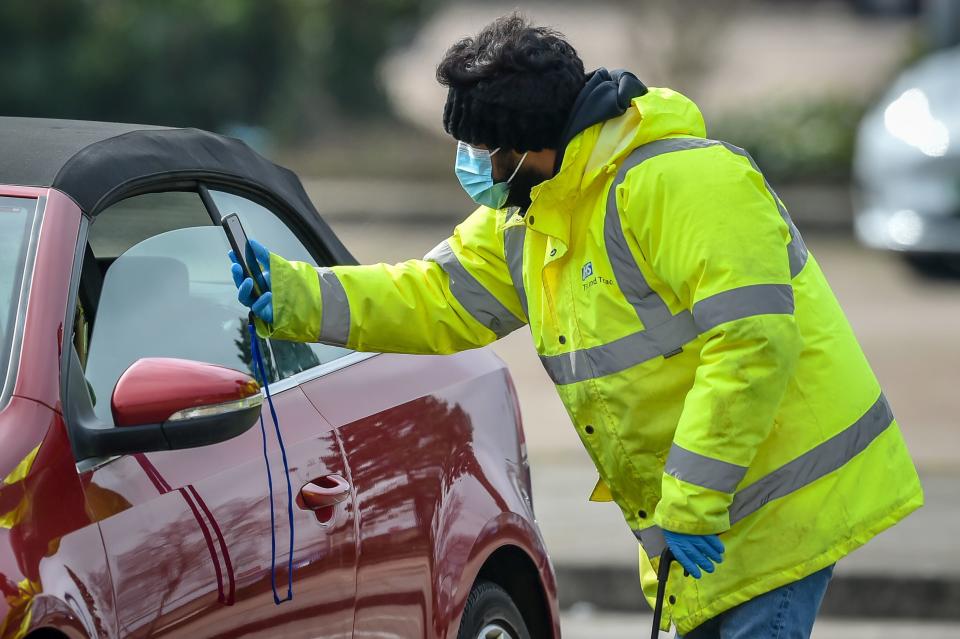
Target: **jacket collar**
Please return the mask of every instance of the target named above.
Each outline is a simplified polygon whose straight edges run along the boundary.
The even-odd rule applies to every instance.
[[[566,146],[560,170],[550,179],[532,188],[530,212],[537,216],[535,228],[568,242],[569,220],[552,224],[551,218],[566,216],[581,193],[587,190],[597,178],[616,170],[618,161],[638,146],[666,137],[679,136],[705,137],[706,131],[703,117],[695,103],[678,92],[664,88],[651,88],[648,92],[631,100],[629,108],[621,115],[592,124],[575,135]]]

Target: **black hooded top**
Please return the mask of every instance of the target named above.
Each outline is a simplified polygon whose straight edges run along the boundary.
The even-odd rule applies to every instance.
[[[631,72],[619,69],[610,72],[602,66],[591,74],[575,101],[557,146],[557,155],[554,167],[554,173],[559,172],[566,147],[577,134],[597,123],[622,115],[629,107],[633,99],[647,93],[647,87]]]

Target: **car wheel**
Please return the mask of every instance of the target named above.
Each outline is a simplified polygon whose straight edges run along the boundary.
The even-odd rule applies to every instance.
[[[506,591],[492,582],[481,581],[475,584],[468,597],[457,637],[461,639],[530,639],[529,633],[519,610]]]

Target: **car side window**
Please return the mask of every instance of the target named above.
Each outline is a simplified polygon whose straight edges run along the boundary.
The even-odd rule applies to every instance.
[[[85,374],[95,402],[95,411],[102,420],[112,422],[110,397],[118,379],[129,366],[142,357],[172,357],[201,361],[253,373],[246,309],[239,303],[229,269],[229,244],[223,230],[212,222],[197,193],[147,193],[120,202],[99,214],[91,227],[81,280],[80,299],[90,330]],[[250,237],[260,238],[273,251],[312,261],[308,252],[281,220],[269,210],[225,192],[214,196],[223,200],[224,212],[238,212]],[[335,347],[268,340],[263,356],[272,382],[330,361],[351,351]]]
[[[209,192],[222,217],[234,212],[238,215],[248,237],[258,241],[271,251],[289,260],[308,262],[314,266],[319,266],[308,250],[287,225],[282,223],[272,211],[253,201],[235,194],[211,189]]]
[[[306,262],[314,266],[320,266],[305,245],[300,241],[289,227],[267,208],[249,199],[229,192],[210,190],[210,194],[221,215],[236,213],[240,219],[248,238],[256,240],[272,252],[289,260]],[[319,364],[327,363],[351,353],[350,349],[318,343],[302,344],[278,340],[270,340],[268,356],[273,359],[279,378],[285,378]],[[310,355],[303,349],[305,345]]]

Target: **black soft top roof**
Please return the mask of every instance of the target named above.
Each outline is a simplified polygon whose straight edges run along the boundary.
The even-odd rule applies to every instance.
[[[197,129],[70,120],[0,117],[0,184],[56,188],[72,198],[84,212],[94,216],[105,207],[135,192],[178,180],[196,180],[248,189],[268,199],[276,200],[327,241],[332,257],[341,263],[354,261],[320,217],[294,173],[267,160],[241,141]]]

